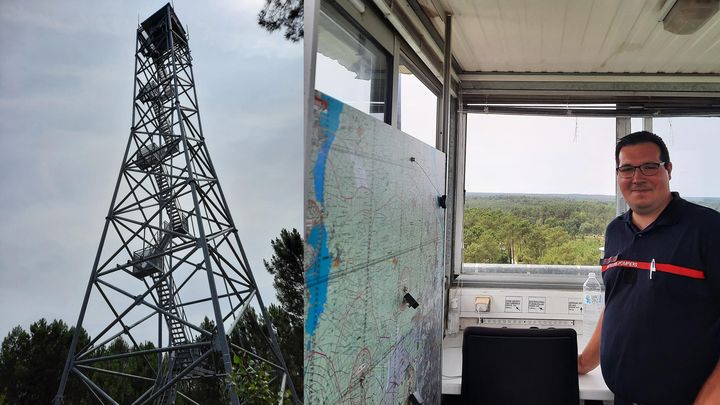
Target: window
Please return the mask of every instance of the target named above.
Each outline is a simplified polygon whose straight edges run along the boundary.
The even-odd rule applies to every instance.
[[[319,17],[318,34],[318,51],[316,64],[315,85],[316,89],[383,121],[388,122],[388,84],[390,56],[374,43],[358,28],[336,13],[331,17],[322,10]]]
[[[671,190],[679,192],[682,197],[694,202],[720,211],[720,176],[717,176],[717,152],[720,148],[720,117],[683,117],[681,118],[653,118],[653,132],[661,136],[667,145],[673,166],[671,183]]]
[[[438,97],[416,77],[406,64],[401,64],[399,68],[399,107],[398,126],[400,130],[436,148],[437,118]]]
[[[603,234],[606,226],[615,215],[615,177],[614,166],[615,118],[548,117],[469,114],[467,120],[466,198],[464,230],[464,263],[571,265],[597,265],[604,242]]]

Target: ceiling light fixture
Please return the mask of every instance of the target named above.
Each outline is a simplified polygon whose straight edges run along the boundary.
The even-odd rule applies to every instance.
[[[695,33],[717,13],[720,5],[720,0],[668,0],[661,11],[661,19],[665,31],[680,35],[687,35]]]

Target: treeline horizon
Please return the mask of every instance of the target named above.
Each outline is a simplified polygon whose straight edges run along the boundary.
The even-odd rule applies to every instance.
[[[0,404],[30,404],[51,403],[57,391],[75,329],[59,318],[50,322],[43,318],[31,324],[28,330],[18,325],[4,337],[0,351]],[[269,360],[274,358],[270,348],[266,320],[250,305],[228,337],[234,347],[233,372],[223,378],[197,378],[181,382],[178,391],[191,398],[201,398],[203,404],[228,404],[228,385],[242,398],[252,398],[252,404],[277,404],[280,380],[271,378],[272,370],[267,362],[256,360],[249,352]],[[274,278],[273,284],[279,304],[270,304],[267,311],[300,402],[303,400],[303,288],[304,283],[303,260],[303,241],[298,231],[282,229],[279,236],[270,242],[274,252],[269,261],[263,260],[264,267]],[[95,363],[77,366],[107,393],[120,403],[130,403],[155,384],[156,371],[168,356],[156,353],[117,357],[107,357],[155,349],[157,342],[131,342],[122,335],[104,345],[92,344],[93,355],[85,357],[99,359]],[[98,404],[97,396],[77,376],[71,373],[64,394],[64,404]],[[198,366],[212,374],[225,375],[225,369],[219,353],[215,352]],[[80,330],[77,349],[90,345],[93,339],[84,328]],[[206,316],[199,327],[214,334],[218,331],[214,322]],[[196,403],[177,395],[175,403],[180,404]],[[209,337],[198,336],[192,343],[207,342]],[[127,375],[137,376],[134,380],[122,377]],[[288,394],[286,402],[291,402]]]
[[[592,200],[614,202],[616,195],[571,193],[514,193],[492,192],[486,192],[466,191],[466,209],[468,200],[478,198],[502,198],[511,199],[521,197],[538,198],[542,199],[583,200]],[[720,212],[720,197],[690,196],[685,194],[680,191],[680,196],[684,199],[697,204],[702,205]]]
[[[468,263],[534,264],[583,265],[597,265],[602,254],[605,228],[615,216],[615,196],[571,194],[524,194],[467,192],[465,203],[463,262]],[[720,211],[720,198],[686,198],[690,201]]]

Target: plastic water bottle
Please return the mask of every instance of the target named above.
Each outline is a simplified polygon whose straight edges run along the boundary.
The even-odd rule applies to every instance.
[[[586,339],[589,339],[592,335],[595,329],[602,311],[604,303],[601,285],[594,272],[590,272],[583,286],[583,333]]]
[[[447,330],[447,334],[454,334],[459,332],[459,307],[457,298],[450,299],[448,315]]]

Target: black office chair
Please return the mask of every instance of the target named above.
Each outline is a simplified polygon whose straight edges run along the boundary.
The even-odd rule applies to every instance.
[[[575,329],[521,329],[469,327],[465,329],[462,353],[462,370],[461,403],[466,404],[491,405],[529,405],[550,405],[579,404],[579,395],[577,365],[577,341]]]

